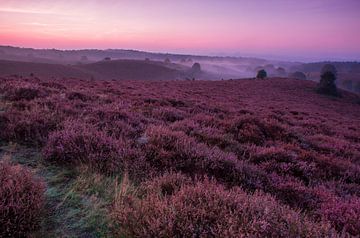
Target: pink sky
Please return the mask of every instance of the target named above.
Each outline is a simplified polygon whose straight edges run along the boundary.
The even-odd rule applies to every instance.
[[[63,0],[0,0],[0,44],[26,47],[71,49],[86,48],[128,48],[152,51],[184,53],[236,55],[268,57],[298,60],[338,59],[360,60],[360,0],[247,0],[185,0],[179,1],[161,0],[89,0],[67,1]]]

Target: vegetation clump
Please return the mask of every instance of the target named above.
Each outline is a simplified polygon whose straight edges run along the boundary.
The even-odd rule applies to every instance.
[[[47,142],[43,150],[44,157],[47,161],[59,163],[67,165],[73,165],[86,164],[99,171],[110,172],[114,172],[123,171],[124,167],[124,161],[125,157],[124,153],[124,145],[118,140],[116,140],[106,135],[106,133],[96,130],[96,128],[90,125],[76,121],[67,121],[63,130],[56,131],[50,134]]]
[[[306,76],[303,72],[297,71],[291,74],[290,75],[291,78],[302,80],[306,80],[307,78]]]
[[[35,231],[39,226],[44,206],[44,193],[45,187],[42,181],[34,177],[32,173],[27,169],[24,168],[19,165],[12,165],[7,162],[0,162],[0,237],[27,237],[30,233]]]
[[[339,91],[338,93],[337,87],[335,82],[337,78],[337,72],[336,67],[330,64],[325,64],[327,65],[324,65],[321,71],[321,77],[320,82],[318,86],[317,91],[318,93],[325,94],[333,96],[340,96]]]
[[[256,78],[259,79],[265,79],[267,76],[267,72],[263,69],[262,69],[258,71]]]
[[[159,186],[157,192],[152,185],[149,193],[139,197],[135,194],[123,193],[118,195],[115,200],[112,215],[117,228],[114,232],[116,236],[143,237],[252,237],[321,237],[335,235],[327,223],[313,223],[301,214],[281,205],[270,196],[257,192],[251,195],[236,187],[229,190],[214,181],[205,178],[203,181],[197,180],[192,183],[187,182],[182,176],[170,176],[171,182],[167,190],[171,190],[171,193],[163,193],[164,187]],[[156,184],[163,180],[163,184],[168,184],[169,175],[156,179]],[[176,177],[180,178],[178,182],[173,181]]]

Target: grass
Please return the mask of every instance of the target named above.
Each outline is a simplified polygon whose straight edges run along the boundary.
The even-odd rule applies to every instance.
[[[34,237],[109,237],[110,224],[108,214],[108,208],[111,204],[115,195],[116,186],[119,184],[119,178],[95,173],[86,167],[81,167],[72,169],[55,165],[44,163],[38,150],[21,146],[14,144],[8,144],[0,147],[0,158],[10,160],[28,167],[36,174],[45,180],[47,186],[46,193],[46,213],[42,222],[40,230],[33,234]]]

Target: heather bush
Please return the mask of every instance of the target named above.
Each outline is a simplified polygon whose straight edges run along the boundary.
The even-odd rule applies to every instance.
[[[39,226],[44,205],[44,183],[38,179],[34,177],[30,171],[18,165],[14,166],[6,162],[0,162],[0,237],[27,237],[32,232],[36,230]]]
[[[257,145],[262,145],[268,140],[275,140],[277,139],[285,141],[291,141],[292,137],[279,123],[273,120],[268,121],[257,119],[259,118],[246,116],[242,118],[237,118],[231,121],[227,129],[227,132],[233,134],[235,139],[241,143],[249,143]]]
[[[67,93],[67,99],[72,100],[79,100],[85,102],[93,99],[92,98],[92,97],[84,93],[80,92],[72,91],[74,92],[71,92]]]
[[[296,181],[292,181],[290,180],[286,181],[286,179],[282,178],[277,178],[272,181],[272,187],[266,189],[278,199],[286,204],[290,205],[291,207],[296,208],[307,211],[315,211],[324,203],[331,199],[332,199],[333,195],[327,191],[323,189],[317,189],[309,188],[305,186],[301,183]]]
[[[297,148],[292,145],[286,144],[282,146],[278,144],[276,146],[264,147],[258,147],[250,149],[249,153],[250,161],[259,165],[260,168],[268,173],[275,173],[281,176],[285,176],[286,177],[290,176],[294,178],[299,179],[307,185],[311,182],[322,181],[322,177],[318,173],[318,168],[316,163],[312,161],[306,161],[302,160],[301,152]]]
[[[184,118],[184,112],[182,112],[182,111],[172,107],[161,107],[153,110],[152,115],[154,118],[159,119],[166,122],[173,122],[177,121],[185,119]]]
[[[216,147],[212,148],[207,147],[205,144],[197,143],[194,139],[179,131],[175,132],[171,131],[165,127],[160,126],[147,128],[146,134],[148,138],[148,142],[143,147],[148,162],[159,170],[174,170],[192,173],[197,173],[195,172],[204,173],[205,171],[205,166],[209,165],[218,161],[228,161],[235,162],[237,158],[232,154],[223,152]]]
[[[355,236],[360,234],[360,199],[357,197],[352,197],[352,198],[344,200],[335,199],[327,203],[324,203],[321,209],[321,215],[328,219],[331,223],[339,232],[344,231],[348,232],[350,234]]]
[[[77,121],[67,121],[64,126],[64,129],[51,133],[47,142],[43,150],[43,156],[48,161],[68,165],[75,165],[82,163],[90,165],[91,167],[100,171],[109,172],[124,171],[126,159],[130,151],[124,141],[116,140],[108,136],[103,132],[97,130],[93,126]]]
[[[238,188],[227,190],[222,186],[205,178],[205,181],[192,184],[183,184],[178,191],[166,196],[159,196],[159,192],[149,193],[144,197],[139,198],[134,195],[128,194],[116,198],[112,215],[115,224],[114,235],[119,236],[142,237],[321,237],[335,235],[327,223],[313,223],[301,214],[279,204],[271,197],[258,192],[251,195],[247,194]]]
[[[182,132],[173,132],[164,127],[150,127],[146,132],[148,139],[148,143],[144,144],[142,150],[145,154],[144,158],[138,161],[150,171],[155,169],[155,174],[170,171],[178,171],[190,175],[208,175],[214,177],[219,181],[229,186],[238,186],[240,185],[249,190],[263,189],[268,186],[270,182],[267,174],[261,171],[254,166],[250,165],[243,161],[239,161],[233,153],[225,153],[216,147],[210,148],[204,144],[198,143],[192,138],[187,136]],[[129,166],[135,166],[135,163]]]
[[[110,104],[103,106],[99,107],[92,110],[86,121],[90,123],[95,125],[98,129],[104,131],[109,135],[116,138],[121,138],[125,137],[134,139],[140,136],[143,132],[147,121],[144,116],[138,113],[133,112],[129,109],[115,104]]]
[[[59,124],[63,118],[58,114],[43,108],[36,106],[29,110],[25,109],[25,110],[10,109],[4,113],[3,117],[6,123],[4,126],[2,133],[5,140],[9,141],[13,141],[21,144],[35,146],[40,146],[44,144],[47,139],[49,133],[57,128]]]

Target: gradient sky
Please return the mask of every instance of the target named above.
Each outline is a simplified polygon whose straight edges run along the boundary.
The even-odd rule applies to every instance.
[[[0,45],[10,45],[26,47],[71,49],[96,48],[104,49],[111,48],[127,48],[151,51],[221,55],[254,56],[289,60],[360,60],[360,0],[177,0],[32,0],[0,0]]]

